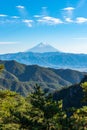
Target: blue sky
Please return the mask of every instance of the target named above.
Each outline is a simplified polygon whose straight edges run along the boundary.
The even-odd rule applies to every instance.
[[[11,53],[24,51],[36,45],[41,42],[44,42],[50,44],[58,49],[62,51],[68,52],[79,53],[87,53],[87,0],[60,0],[62,1],[56,0],[0,0],[0,53]]]

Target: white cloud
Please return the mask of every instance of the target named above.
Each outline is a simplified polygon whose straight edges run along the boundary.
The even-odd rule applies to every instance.
[[[73,22],[72,18],[73,16],[73,11],[76,9],[73,7],[69,7],[62,9],[63,11],[63,16],[66,22]]]
[[[17,24],[21,22],[20,20],[14,19],[3,19],[5,20],[0,20],[0,24],[10,24],[8,25],[13,24]]]
[[[7,15],[5,14],[0,14],[0,17],[7,17]]]
[[[42,16],[40,15],[35,15],[32,17],[39,18]]]
[[[69,23],[73,23],[74,21],[70,18],[65,18],[65,21]]]
[[[47,16],[48,14],[47,7],[42,7],[41,15],[43,16]]]
[[[42,17],[49,16],[48,14],[47,7],[43,7],[42,6],[41,11],[39,15],[36,14],[32,17],[38,18]]]
[[[21,17],[18,16],[12,16],[11,18],[17,19]]]
[[[43,16],[45,17],[41,17],[43,18],[36,20],[40,23],[45,23],[51,25],[55,25],[63,23],[60,19],[53,17],[47,16]]]
[[[68,8],[64,8],[63,10],[70,11],[74,10],[76,8],[70,7],[66,7]]]
[[[32,27],[33,20],[24,19],[22,22],[26,24],[28,27]]]
[[[85,23],[87,23],[87,18],[81,17],[77,17],[76,19],[76,23],[80,24]]]
[[[28,19],[29,17],[28,11],[27,10],[25,6],[18,5],[20,6],[16,6],[19,12],[21,18],[24,19]]]
[[[5,45],[10,44],[18,44],[20,42],[0,42],[0,44],[4,45],[5,43]]]
[[[25,7],[21,5],[17,5],[19,6],[15,6],[20,9],[24,9]]]

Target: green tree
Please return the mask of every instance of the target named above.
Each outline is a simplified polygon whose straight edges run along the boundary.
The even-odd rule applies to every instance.
[[[8,90],[1,90],[0,93],[0,130],[19,130],[21,126],[21,124],[19,116],[22,115],[20,116],[24,116],[26,112],[26,109],[28,105],[24,98],[18,94],[14,92],[12,92]],[[21,114],[19,115],[19,112]]]
[[[58,101],[54,101],[52,95],[44,92],[40,87],[41,86],[36,85],[35,89],[34,87],[34,92],[31,93],[28,98],[30,103],[32,104],[30,105],[32,105],[30,110],[29,112],[31,123],[33,130],[59,130],[57,129],[62,130],[62,125],[63,125],[66,118],[66,114],[63,112],[62,107],[62,101],[56,102]]]
[[[4,65],[2,63],[0,66],[0,72],[4,69]]]
[[[83,83],[81,85],[83,89],[84,95],[83,101],[87,103],[87,82]]]
[[[68,123],[69,123],[72,130],[78,130],[76,129],[81,130],[87,130],[87,105],[85,105],[80,108],[75,110],[75,111],[71,117],[70,118]],[[87,104],[87,82],[83,83],[81,85],[83,89],[83,98],[81,102],[85,102],[83,103]]]

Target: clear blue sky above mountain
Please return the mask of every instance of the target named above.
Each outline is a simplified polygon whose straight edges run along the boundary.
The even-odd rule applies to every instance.
[[[67,52],[82,53],[80,52],[87,53],[87,0],[60,0],[62,1],[56,0],[0,0],[0,53],[6,53],[23,51],[28,49],[32,47],[41,42],[44,42],[50,44],[59,50]]]

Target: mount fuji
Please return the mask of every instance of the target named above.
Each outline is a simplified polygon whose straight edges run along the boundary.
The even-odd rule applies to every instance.
[[[26,51],[29,52],[35,52],[39,53],[52,52],[59,52],[57,49],[46,43],[41,43],[43,42],[40,43],[34,47]]]
[[[14,60],[24,64],[31,65],[37,65],[45,67],[56,68],[64,68],[64,69],[66,68],[79,70],[83,71],[87,71],[87,54],[79,54],[67,53],[59,51],[54,47],[52,47],[52,46],[48,44],[41,43],[32,48],[24,52],[20,52],[11,54],[4,54],[0,55],[0,60]]]

